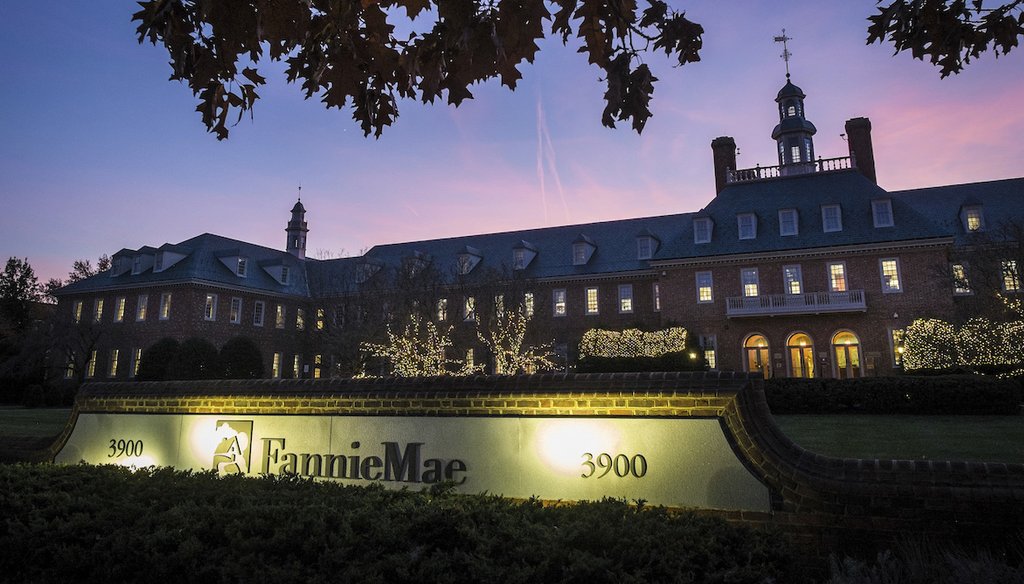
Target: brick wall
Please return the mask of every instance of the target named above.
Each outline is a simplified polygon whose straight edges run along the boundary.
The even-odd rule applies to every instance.
[[[864,460],[827,458],[805,450],[783,435],[770,415],[760,380],[745,374],[708,372],[702,373],[651,373],[499,377],[338,380],[281,380],[190,382],[94,383],[83,387],[67,428],[51,449],[51,459],[67,440],[79,413],[88,412],[361,415],[416,416],[515,416],[718,417],[739,459],[771,490],[773,511],[768,513],[703,510],[731,521],[778,529],[809,558],[819,561],[835,551],[869,553],[904,536],[921,535],[949,541],[1005,540],[1017,537],[1024,522],[1024,465],[968,462]]]

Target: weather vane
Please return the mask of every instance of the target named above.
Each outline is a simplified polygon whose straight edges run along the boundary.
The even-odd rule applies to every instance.
[[[783,27],[781,36],[774,36],[774,42],[779,42],[783,43],[784,50],[780,56],[785,62],[786,66],[786,75],[787,81],[790,77],[789,66],[788,67],[789,58],[793,55],[788,50],[787,42],[794,39],[787,36],[784,28]]]

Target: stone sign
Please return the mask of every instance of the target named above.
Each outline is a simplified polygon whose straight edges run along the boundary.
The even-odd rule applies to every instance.
[[[738,459],[718,418],[639,418],[291,415],[82,413],[54,461],[61,463],[119,464],[133,466],[166,465],[181,469],[214,470],[222,474],[294,474],[349,484],[381,483],[392,488],[419,488],[448,481],[463,493],[488,493],[518,498],[538,497],[544,500],[589,500],[612,497],[674,507],[754,511],[770,511],[769,490]]]

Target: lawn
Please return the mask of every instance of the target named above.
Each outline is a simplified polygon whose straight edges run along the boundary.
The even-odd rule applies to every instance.
[[[1024,463],[1024,416],[967,416],[790,415],[775,417],[779,426],[793,441],[807,449],[824,455],[847,458],[961,460]]]
[[[1024,463],[1024,416],[905,416],[857,415],[789,415],[776,417],[777,423],[796,443],[810,450],[826,455],[844,458],[880,458],[990,461]],[[60,433],[70,414],[69,408],[49,408],[29,409],[17,407],[0,407],[0,440],[24,448],[40,444]]]

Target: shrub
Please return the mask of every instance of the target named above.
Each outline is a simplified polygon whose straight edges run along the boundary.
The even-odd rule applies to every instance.
[[[151,468],[132,471],[121,467],[0,465],[0,505],[5,525],[0,531],[0,580],[40,582],[92,582],[179,581],[184,577],[197,582],[536,582],[714,582],[751,583],[795,581],[788,548],[779,534],[726,523],[721,519],[668,512],[613,500],[546,507],[534,500],[512,501],[492,496],[386,490],[379,487],[357,487],[282,477],[247,478]]]
[[[177,353],[174,358],[168,365],[164,379],[177,380],[215,379],[220,377],[220,369],[218,352],[215,346],[204,338],[192,337],[182,342]]]
[[[576,372],[583,373],[629,372],[658,371],[690,371],[701,370],[705,369],[701,351],[688,352],[684,351],[678,351],[663,354],[656,357],[645,356],[631,357],[611,357],[589,356],[581,358],[576,365]],[[693,359],[689,356],[693,354]]]
[[[158,341],[143,351],[137,377],[138,381],[154,381],[166,379],[167,370],[169,365],[176,357],[180,347],[178,341],[169,336]]]
[[[227,341],[221,349],[219,355],[221,370],[221,376],[226,379],[254,379],[261,378],[264,373],[264,368],[262,355],[257,344],[250,337],[238,336]]]
[[[1020,382],[1013,379],[998,379],[976,375],[904,377],[876,377],[841,380],[831,379],[771,379],[765,381],[765,391],[770,409],[775,414],[827,414],[850,413],[883,414],[967,414],[1014,415],[1019,413],[1022,395]]]

